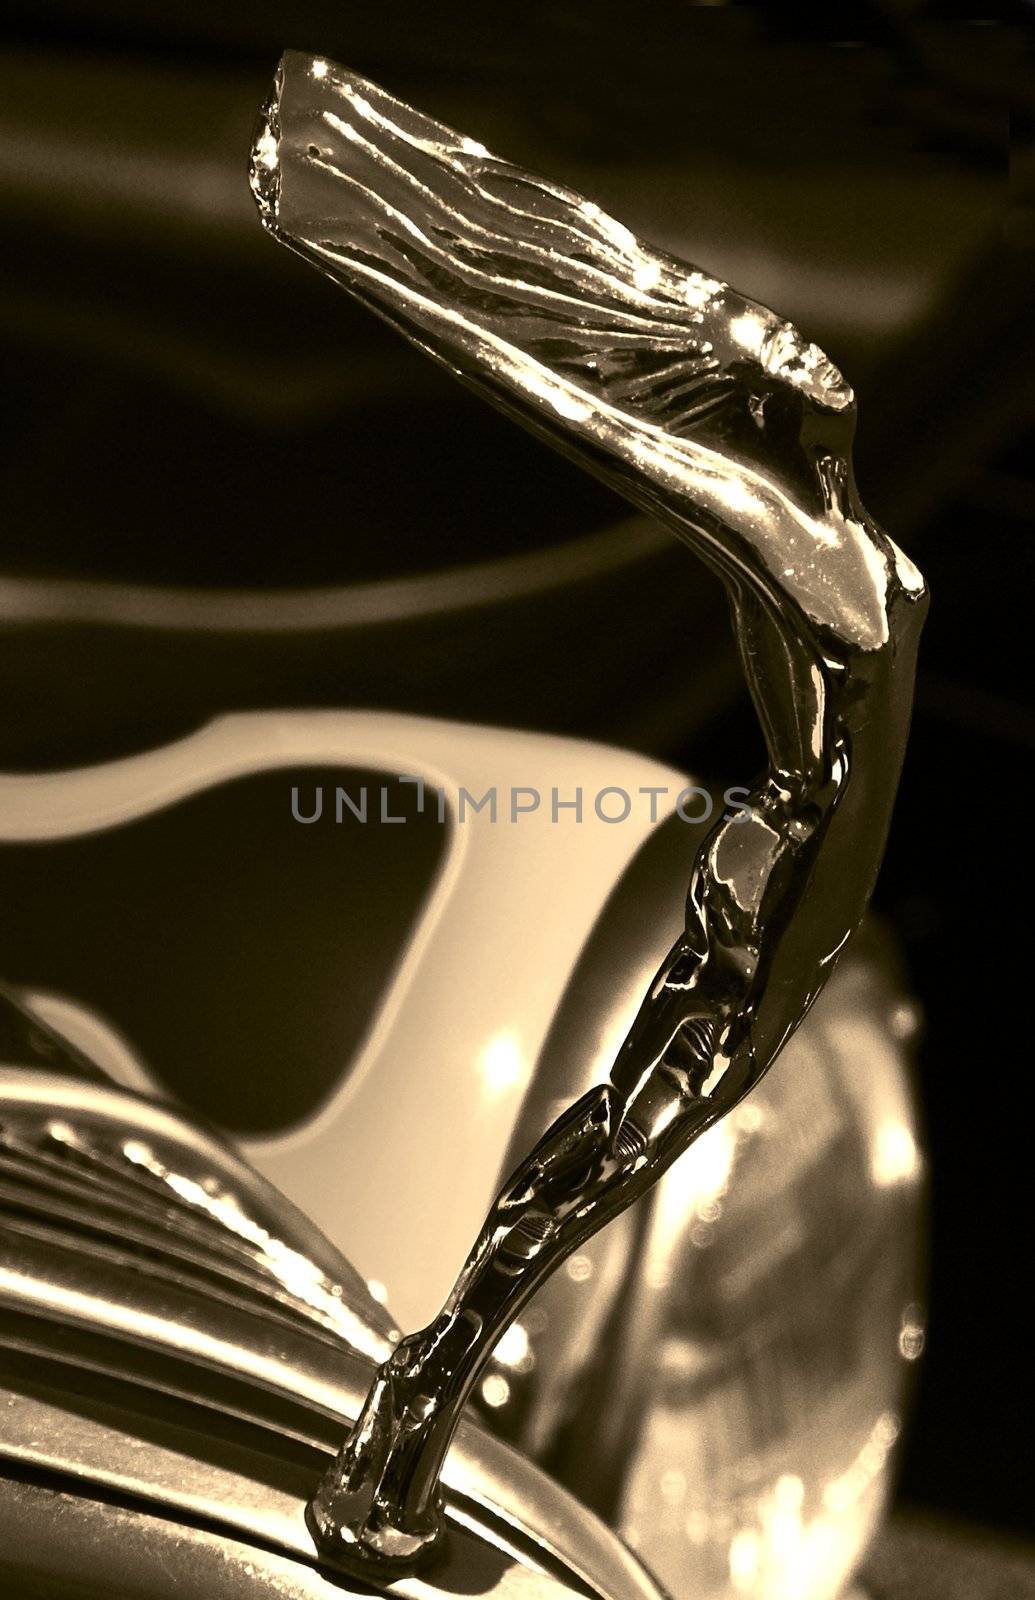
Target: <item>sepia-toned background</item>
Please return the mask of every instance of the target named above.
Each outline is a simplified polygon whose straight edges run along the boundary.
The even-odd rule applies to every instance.
[[[688,768],[721,785],[760,766],[763,750],[739,677],[721,594],[699,567],[646,526],[625,535],[626,507],[484,407],[261,236],[242,175],[256,109],[282,46],[316,50],[346,62],[524,164],[570,180],[651,239],[780,310],[826,348],[859,392],[858,478],[867,504],[922,567],[933,594],[906,777],[874,906],[897,937],[923,1015],[916,1092],[930,1159],[929,1334],[901,1465],[897,1531],[871,1558],[875,1593],[960,1595],[1026,1594],[1032,1568],[1010,1543],[1032,1534],[1029,1120],[1032,701],[1031,634],[1035,322],[1030,298],[1035,224],[1025,193],[1024,132],[1033,112],[1025,6],[989,8],[885,0],[830,6],[527,4],[476,8],[408,3],[192,6],[180,0],[15,0],[0,40],[0,210],[5,218],[0,455],[0,761],[6,770],[56,769],[150,748],[228,709],[344,705],[411,711],[603,739]],[[409,471],[389,467],[402,436]],[[374,584],[382,612],[362,612]]]

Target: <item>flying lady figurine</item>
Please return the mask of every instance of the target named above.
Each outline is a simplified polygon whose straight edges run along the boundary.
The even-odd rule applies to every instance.
[[[689,866],[685,928],[654,979],[609,1075],[554,1123],[501,1190],[438,1319],[400,1342],[378,1370],[360,1417],[310,1506],[309,1523],[326,1558],[391,1574],[415,1563],[440,1535],[439,1474],[462,1407],[491,1349],[536,1288],[589,1237],[640,1196],[701,1133],[735,1107],[765,1073],[815,1000],[866,909],[883,850],[907,736],[916,650],[927,602],[920,573],[861,507],[849,461],[856,413],[852,391],[830,360],[788,323],[705,272],[645,244],[591,201],[496,158],[481,145],[412,109],[354,73],[324,60],[290,52],[283,60],[252,151],[251,183],[264,225],[486,398],[674,531],[726,584],[742,664],[767,743],[769,767],[736,817],[718,822]]]

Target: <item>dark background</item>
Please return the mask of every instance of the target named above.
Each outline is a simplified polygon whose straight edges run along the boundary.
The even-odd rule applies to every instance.
[[[1025,185],[1033,92],[1026,9],[913,4],[616,7],[568,3],[462,8],[414,4],[194,7],[172,0],[88,0],[11,8],[2,47],[0,206],[8,224],[0,337],[5,367],[0,438],[0,681],[6,684],[0,743],[5,764],[62,765],[156,742],[231,704],[384,704],[616,739],[724,779],[761,764],[762,748],[737,680],[722,603],[702,573],[660,545],[617,577],[589,566],[540,594],[357,636],[345,619],[313,634],[126,629],[80,618],[96,580],[185,595],[244,591],[263,601],[304,585],[344,593],[358,582],[435,573],[538,550],[548,566],[569,539],[599,533],[628,513],[616,501],[472,401],[260,235],[242,179],[253,115],[284,44],[341,58],[518,160],[571,180],[645,234],[791,316],[845,369],[860,395],[858,474],[866,502],[921,565],[933,592],[910,755],[876,904],[899,934],[925,1017],[918,1090],[932,1160],[930,1334],[900,1480],[903,1503],[1017,1534],[1033,1531],[1030,1032],[1031,782],[1035,719],[1030,693],[1035,325],[1031,309],[1033,220]]]

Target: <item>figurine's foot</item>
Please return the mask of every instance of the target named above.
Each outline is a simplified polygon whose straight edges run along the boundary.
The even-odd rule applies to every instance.
[[[367,1574],[374,1570],[390,1577],[408,1573],[439,1541],[444,1526],[438,1507],[419,1524],[403,1526],[395,1511],[367,1498],[366,1505],[358,1504],[358,1497],[340,1493],[337,1464],[327,1476],[306,1511],[307,1525],[323,1558],[334,1565]]]
[[[443,1529],[438,1495],[422,1495],[410,1472],[434,1423],[437,1408],[434,1395],[427,1393],[417,1379],[421,1358],[427,1355],[427,1335],[416,1335],[402,1341],[379,1372],[351,1434],[307,1509],[307,1524],[324,1558],[351,1569],[376,1567],[393,1573],[409,1569],[436,1543]]]

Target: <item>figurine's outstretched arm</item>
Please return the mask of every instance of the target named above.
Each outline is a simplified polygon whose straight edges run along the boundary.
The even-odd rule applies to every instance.
[[[674,529],[727,583],[743,665],[768,745],[770,768],[751,793],[745,816],[718,824],[695,861],[684,931],[652,985],[609,1077],[551,1127],[499,1196],[438,1322],[403,1341],[377,1376],[361,1418],[311,1506],[311,1526],[325,1553],[343,1561],[411,1561],[438,1533],[437,1479],[459,1412],[485,1358],[528,1296],[564,1257],[653,1183],[670,1162],[756,1083],[813,1001],[866,907],[883,849],[907,732],[916,644],[927,600],[917,571],[861,509],[850,473],[854,396],[831,362],[787,323],[710,276],[644,244],[590,201],[512,166],[328,61],[286,55],[253,150],[251,181],[264,224],[485,396]]]

